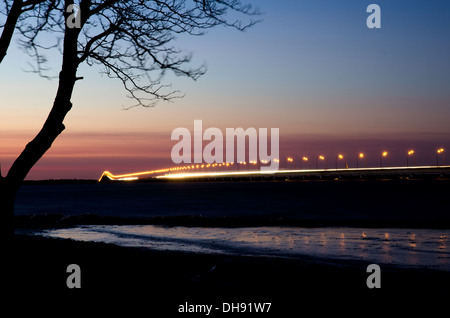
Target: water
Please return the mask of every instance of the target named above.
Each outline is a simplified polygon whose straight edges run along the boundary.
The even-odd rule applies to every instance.
[[[236,228],[167,227],[150,225],[128,226],[87,226],[64,229],[48,230],[42,234],[46,236],[79,240],[111,243],[123,246],[202,253],[213,253],[247,255],[257,255],[300,258],[304,255],[308,255],[330,259],[342,259],[361,260],[373,263],[444,270],[450,272],[450,230],[409,229],[323,228],[270,227]]]
[[[441,224],[440,220],[450,223],[448,188],[447,184],[393,181],[382,182],[358,181],[316,181],[312,182],[187,182],[145,183],[29,185],[23,186],[16,197],[15,215],[56,213],[66,215],[93,214],[104,216],[139,217],[192,215],[200,215],[210,217],[232,216],[281,217],[311,220],[378,221],[394,221],[401,224],[407,224],[412,220],[418,224],[432,220]]]
[[[317,228],[284,227],[220,228],[141,226],[89,226],[46,231],[45,235],[91,241],[99,241],[128,246],[136,246],[161,250],[248,255],[266,255],[288,257],[298,257],[309,255],[327,258],[353,259],[404,266],[414,266],[450,270],[449,252],[450,218],[448,211],[448,187],[436,181],[424,181],[410,182],[398,180],[394,181],[326,181],[302,182],[196,182],[81,184],[67,184],[27,185],[21,188],[16,200],[16,215],[57,213],[65,215],[95,214],[101,216],[116,216],[128,218],[164,216],[245,217],[254,219],[277,220],[281,219],[309,221],[331,225],[382,227],[393,222],[403,227],[423,227],[431,225],[435,228],[442,227],[448,230],[378,228],[370,229],[348,227],[336,228],[329,227]]]

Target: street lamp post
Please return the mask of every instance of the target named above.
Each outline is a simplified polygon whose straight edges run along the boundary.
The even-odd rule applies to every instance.
[[[380,153],[380,168],[382,168],[382,158],[384,157],[388,157],[388,152],[386,151],[382,151],[384,152]]]
[[[286,160],[286,170],[288,170],[288,162],[292,163],[294,161],[292,157],[287,157]]]
[[[300,170],[301,168],[301,162],[303,161],[308,162],[309,160],[309,169],[311,169],[311,162],[310,162],[308,157],[304,156],[304,158],[303,156],[301,161],[300,159]]]
[[[337,171],[338,168],[338,159],[341,160],[345,157],[341,154],[338,154],[336,157],[336,162],[335,167]]]
[[[318,155],[320,156],[316,157],[316,169],[318,169],[318,159],[323,160],[321,161],[325,160],[325,157],[322,155]]]
[[[262,165],[267,165],[268,164],[268,160],[263,160],[265,159],[261,160],[260,160],[259,164],[259,168],[260,170]]]
[[[441,148],[437,150],[436,159],[436,165],[439,166],[439,154],[443,153],[442,154],[442,165],[445,165],[445,157],[444,153],[445,149],[443,148]]]
[[[364,153],[359,153],[357,157],[357,168],[359,168],[359,159],[364,159],[364,167],[367,168],[367,160]]]
[[[416,164],[415,151],[413,150],[409,150],[407,154],[407,167],[409,167],[409,156],[413,155],[413,166],[417,165]]]
[[[280,164],[280,161],[277,157],[276,159],[275,157],[274,162],[278,163],[279,166]],[[280,165],[279,167],[279,169],[281,169]]]

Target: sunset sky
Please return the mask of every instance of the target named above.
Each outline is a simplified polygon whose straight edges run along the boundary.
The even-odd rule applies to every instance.
[[[175,45],[193,53],[192,66],[207,64],[207,73],[197,81],[170,75],[165,79],[186,96],[171,103],[160,102],[153,108],[122,109],[132,104],[120,82],[100,75],[97,67],[82,66],[77,74],[85,79],[77,82],[72,101],[74,106],[65,121],[66,129],[46,155],[29,174],[28,179],[67,178],[98,178],[104,169],[119,174],[172,166],[170,151],[175,142],[169,139],[174,128],[185,127],[192,130],[195,119],[202,119],[203,127],[234,128],[280,128],[280,156],[314,156],[320,153],[332,158],[342,152],[353,166],[357,152],[367,152],[369,165],[377,165],[380,150],[388,150],[392,155],[392,164],[405,164],[407,149],[416,149],[417,164],[435,164],[437,147],[450,147],[450,2],[437,0],[400,1],[262,0],[253,2],[261,9],[263,21],[245,32],[219,27],[200,37],[180,37]],[[26,144],[40,129],[51,107],[57,87],[57,80],[48,80],[27,72],[32,59],[17,48],[17,37],[0,67],[0,162],[3,175]],[[381,29],[369,29],[366,25],[366,8],[371,2],[381,6]],[[61,60],[58,54],[50,53],[48,57],[53,76],[58,73]]]

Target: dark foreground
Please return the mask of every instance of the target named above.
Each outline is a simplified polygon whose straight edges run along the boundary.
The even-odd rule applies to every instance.
[[[383,313],[397,309],[403,313],[415,311],[421,305],[431,312],[446,304],[450,298],[450,272],[394,268],[381,265],[381,289],[369,289],[366,285],[368,264],[359,262],[328,261],[306,257],[299,259],[288,259],[236,256],[188,254],[177,252],[163,252],[126,248],[99,243],[90,243],[26,236],[17,236],[14,243],[12,266],[4,277],[10,285],[3,289],[8,291],[4,305],[13,306],[15,316],[24,317],[25,312],[62,317],[77,313],[90,317],[95,313],[106,314],[123,312],[128,317],[171,317],[175,316],[204,317],[205,313],[178,314],[180,305],[191,304],[195,305],[210,304],[220,310],[213,310],[209,316],[242,316],[247,313],[238,312],[223,303],[271,303],[270,313],[253,313],[252,316],[303,317],[311,308],[315,315],[344,313],[353,316],[376,311]],[[66,271],[68,264],[78,264],[81,269],[81,289],[69,289],[65,282],[69,275]]]

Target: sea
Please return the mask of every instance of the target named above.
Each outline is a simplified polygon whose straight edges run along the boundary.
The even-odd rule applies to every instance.
[[[447,221],[449,214],[446,201],[437,200],[446,191],[422,185],[411,186],[400,183],[344,182],[238,181],[233,182],[178,182],[59,184],[34,184],[24,185],[17,196],[15,214],[19,216],[30,215],[59,215],[65,217],[89,214],[104,217],[119,217],[131,220],[135,218],[200,217],[213,219],[227,217],[237,219],[244,218],[257,221],[264,220],[297,220],[294,227],[290,224],[255,226],[203,226],[139,224],[114,225],[89,224],[40,230],[34,234],[85,241],[105,242],[123,246],[194,253],[203,253],[298,258],[310,256],[326,259],[356,260],[402,267],[424,268],[450,271],[450,229],[440,226],[440,220]],[[437,226],[415,226],[421,224],[429,224]],[[303,220],[308,226],[301,226]]]

